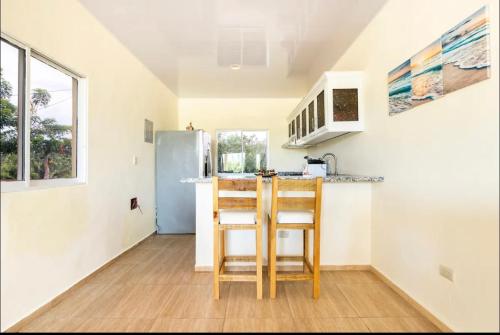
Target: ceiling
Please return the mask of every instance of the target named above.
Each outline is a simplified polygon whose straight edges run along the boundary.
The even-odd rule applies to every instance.
[[[179,97],[238,98],[249,97],[302,97],[322,72],[330,69],[387,0],[105,0],[80,0],[86,8]]]

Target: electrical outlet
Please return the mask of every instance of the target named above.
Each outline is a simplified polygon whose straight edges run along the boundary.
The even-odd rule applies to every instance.
[[[289,236],[289,232],[284,230],[280,230],[279,232],[278,230],[278,237],[281,238],[288,238]]]
[[[138,204],[137,197],[135,197],[130,199],[130,209],[133,210],[137,208],[138,206]]]
[[[443,277],[447,279],[452,282],[454,281],[454,273],[453,269],[450,268],[443,265],[439,265],[439,274]]]

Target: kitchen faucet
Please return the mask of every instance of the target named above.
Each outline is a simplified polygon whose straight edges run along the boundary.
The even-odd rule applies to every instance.
[[[330,157],[334,159],[334,170],[333,175],[338,175],[337,168],[337,157],[332,153],[325,153],[322,157],[322,158],[324,161],[326,157]],[[328,160],[326,160],[327,164],[327,172],[329,172],[331,168],[330,167],[330,161]]]

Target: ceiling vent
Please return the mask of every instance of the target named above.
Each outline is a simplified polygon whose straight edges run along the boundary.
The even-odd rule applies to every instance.
[[[222,67],[234,67],[235,65],[246,66],[268,66],[268,46],[265,29],[261,28],[247,28],[236,27],[232,28],[220,28],[218,34],[217,55],[218,65]]]

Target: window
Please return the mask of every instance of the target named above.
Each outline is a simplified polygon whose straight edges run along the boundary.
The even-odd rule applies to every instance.
[[[15,46],[2,39],[0,43],[1,55],[0,94],[1,113],[0,126],[0,173],[2,181],[17,181],[24,180],[23,157],[24,148],[23,143],[24,89],[25,54],[24,50]]]
[[[84,182],[84,119],[83,115],[84,107],[85,83],[83,78],[12,39],[2,33],[1,46],[1,99],[0,150],[2,191],[16,190],[36,186],[54,186],[70,184],[77,182]]]
[[[217,131],[217,159],[218,173],[252,173],[256,172],[260,169],[267,169],[268,151],[268,131],[252,131],[230,130],[228,131]]]
[[[30,170],[31,180],[43,179],[72,178],[76,177],[76,129],[77,95],[78,83],[77,79],[51,66],[48,61],[32,53],[30,65],[30,82],[31,92],[29,106],[31,116],[30,135],[31,144],[30,151]]]

